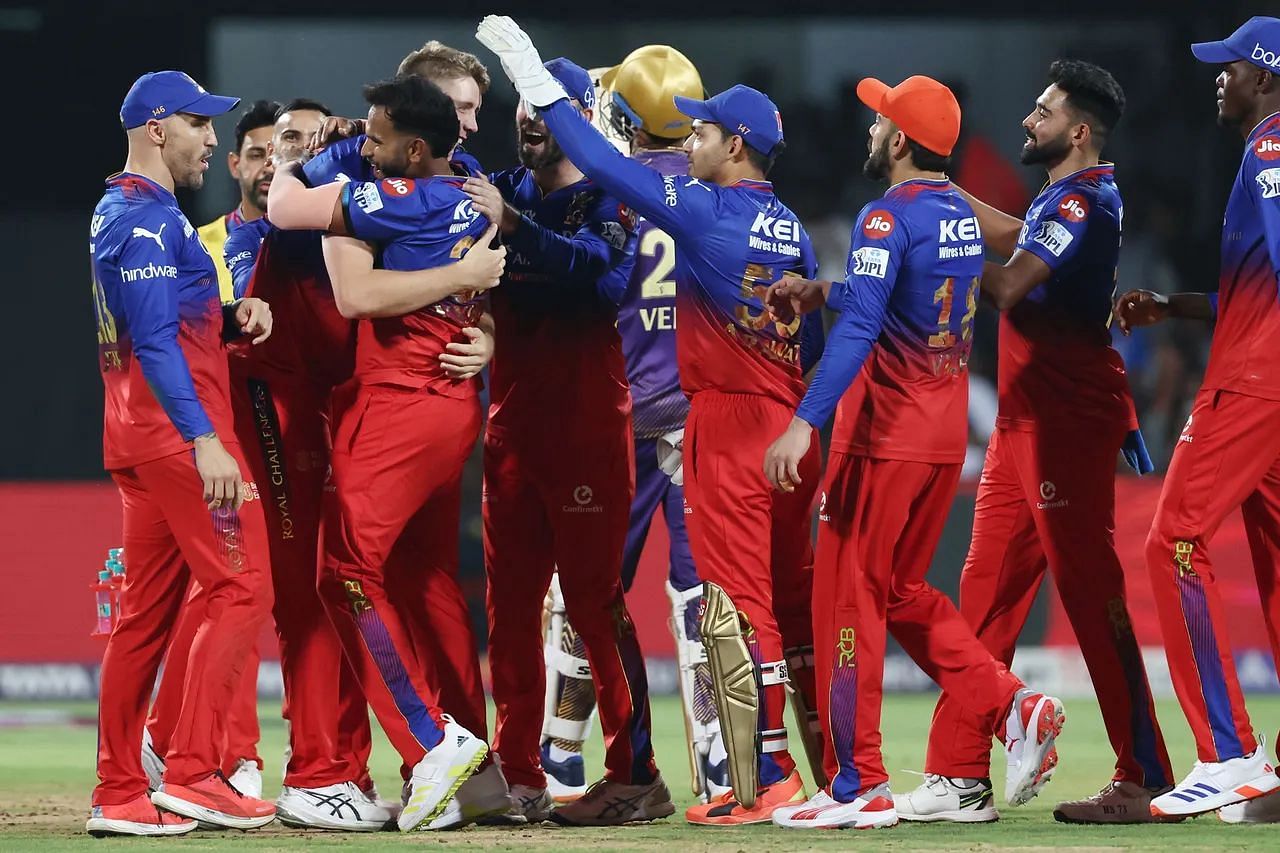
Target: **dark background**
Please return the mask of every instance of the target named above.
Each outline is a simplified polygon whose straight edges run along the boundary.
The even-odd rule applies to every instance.
[[[276,0],[272,4],[214,0],[187,4],[70,3],[0,4],[0,68],[9,107],[4,156],[10,175],[0,205],[6,323],[1,360],[7,412],[0,420],[0,479],[80,479],[101,477],[101,387],[96,365],[86,248],[87,222],[105,176],[120,168],[125,150],[116,112],[130,83],[144,71],[179,67],[216,92],[225,80],[253,80],[257,90],[226,91],[244,98],[317,95],[341,110],[359,110],[358,79],[343,80],[344,91],[274,91],[279,75],[307,79],[298,57],[315,63],[319,80],[370,54],[389,75],[405,49],[353,36],[340,56],[295,49],[279,56],[237,53],[227,38],[256,29],[283,34],[307,24],[408,26],[405,45],[421,44],[445,15],[470,28],[485,12],[506,12],[554,39],[584,65],[612,64],[644,41],[676,43],[702,67],[741,69],[742,80],[765,86],[783,109],[789,148],[774,176],[781,194],[813,230],[827,223],[847,241],[847,221],[878,189],[859,177],[869,116],[845,92],[811,88],[800,69],[855,62],[834,44],[828,58],[803,55],[806,43],[781,39],[769,49],[738,43],[738,28],[852,27],[909,24],[915,37],[893,49],[923,72],[956,80],[966,91],[967,133],[985,135],[1012,161],[1021,142],[1017,125],[1043,86],[1043,68],[1058,55],[1092,59],[1109,67],[1128,91],[1130,106],[1110,149],[1126,201],[1126,250],[1140,259],[1130,285],[1154,276],[1171,288],[1205,290],[1215,282],[1222,205],[1240,157],[1240,138],[1214,126],[1213,69],[1192,61],[1189,42],[1224,37],[1251,14],[1277,14],[1276,3],[1087,2],[1068,4],[899,2],[838,4],[793,0],[783,3],[648,0],[626,5],[581,2],[454,4],[427,20],[421,1],[370,3]],[[1128,357],[1151,443],[1159,456],[1180,423],[1202,367],[1205,332],[1191,330],[1164,334]],[[510,111],[513,99],[505,80],[495,80],[473,149],[486,164],[511,160]],[[1012,67],[1040,67],[1039,74],[1008,79],[1001,50],[966,56],[948,53],[955,31],[1024,24],[1027,37],[1007,44]],[[218,168],[199,198],[179,196],[197,225],[234,204],[233,185]],[[974,366],[979,377],[992,372],[993,314],[983,311]],[[1038,188],[1044,173],[1014,165],[1029,195]],[[704,83],[715,92],[739,81],[704,71]],[[446,39],[491,61],[477,43]],[[610,42],[591,35],[616,26],[619,34]],[[215,164],[231,140],[226,125]],[[865,74],[893,74],[873,66],[855,68]],[[686,26],[698,33],[696,44],[682,38]]]

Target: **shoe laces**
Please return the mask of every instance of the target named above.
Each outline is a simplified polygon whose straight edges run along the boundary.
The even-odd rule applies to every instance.
[[[223,773],[221,769],[217,769],[214,774],[219,780],[239,798],[244,798],[245,795],[240,792],[230,781],[227,776]]]

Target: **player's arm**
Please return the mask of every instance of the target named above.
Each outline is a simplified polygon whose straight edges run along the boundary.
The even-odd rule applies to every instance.
[[[1024,222],[1001,211],[977,198],[962,188],[953,184],[957,190],[970,204],[978,218],[983,240],[987,247],[1002,257],[1011,258],[1017,247],[1017,240]]]
[[[694,197],[685,204],[677,184],[689,188],[688,179],[666,176],[624,155],[587,121],[586,117],[573,107],[563,89],[545,68],[536,48],[521,28],[508,17],[490,15],[483,19],[477,29],[477,39],[500,57],[502,66],[521,97],[538,109],[552,134],[570,161],[610,194],[620,199],[677,239],[688,234],[691,218],[709,209],[714,197],[710,188],[699,185],[706,198]]]
[[[332,182],[309,188],[301,178],[301,163],[295,161],[279,166],[273,177],[268,197],[268,207],[272,224],[284,230],[322,230],[335,235],[346,235],[350,233],[347,223],[344,196],[350,184]]]
[[[1192,319],[1213,322],[1217,317],[1218,293],[1194,293],[1188,292],[1166,295],[1147,290],[1134,289],[1120,295],[1116,300],[1114,307],[1115,320],[1124,334],[1129,335],[1133,328],[1155,324],[1170,318]]]
[[[1249,184],[1252,196],[1256,203],[1263,226],[1264,240],[1270,259],[1277,286],[1277,298],[1280,298],[1280,161],[1275,160],[1263,161],[1257,152],[1260,141],[1249,146],[1247,161],[1251,167]],[[1262,138],[1269,140],[1271,145],[1276,145],[1277,136],[1270,135]]]
[[[1007,310],[1018,304],[1027,294],[1073,261],[1083,245],[1092,218],[1111,216],[1108,212],[1098,209],[1092,200],[1077,192],[1068,192],[1046,200],[1038,217],[1027,221],[1025,229],[1020,226],[1016,247],[1005,264],[985,262],[981,283],[982,290],[999,310]],[[983,240],[988,237],[983,223]],[[1106,227],[1106,223],[1099,223],[1099,227]]]
[[[816,367],[825,349],[826,338],[823,320],[820,312],[814,312],[802,317],[800,331],[800,364],[802,374],[809,378],[810,370]],[[816,276],[818,267],[816,254],[806,232],[801,242],[802,258],[804,277],[811,280]]]
[[[239,467],[222,445],[196,392],[188,363],[178,342],[179,324],[179,305],[176,273],[178,258],[170,248],[156,246],[151,240],[133,237],[126,239],[117,261],[121,269],[143,269],[150,264],[162,272],[152,278],[123,283],[121,290],[124,311],[128,320],[134,354],[151,391],[184,441],[192,443],[206,501],[212,510],[227,504],[237,509],[243,500]],[[159,233],[165,221],[171,221],[174,233],[181,231],[181,223],[159,217],[150,222],[144,214],[136,223],[154,233]]]
[[[263,239],[257,228],[247,224],[230,233],[224,245],[224,262],[231,275],[234,298],[239,299],[249,294],[252,275]]]
[[[484,235],[455,263],[424,270],[394,271],[374,268],[375,249],[369,242],[351,237],[326,236],[322,241],[324,257],[338,309],[343,316],[352,319],[404,316],[456,293],[488,290],[497,285],[505,265],[506,247],[491,248],[490,244],[496,233],[496,226],[491,225]]]
[[[1003,264],[988,261],[984,263],[981,287],[995,307],[1002,311],[1012,308],[1036,287],[1050,278],[1052,271],[1046,263],[1034,254],[1019,249],[1015,251],[1009,261]]]
[[[848,272],[845,281],[832,286],[842,289],[840,302],[842,308],[827,338],[826,346],[814,376],[788,428],[767,450],[764,462],[764,473],[774,487],[791,492],[800,481],[799,465],[809,448],[813,429],[822,427],[833,413],[840,399],[854,380],[880,334],[900,265],[909,243],[904,222],[900,220],[897,228],[886,237],[868,237],[862,223],[869,214],[863,213],[854,228]]]
[[[594,286],[605,273],[623,263],[633,253],[634,237],[621,221],[618,203],[606,196],[598,199],[583,224],[574,234],[566,236],[543,226],[516,211],[508,204],[497,186],[482,178],[469,178],[462,187],[471,196],[475,208],[492,222],[498,222],[508,245],[524,256],[535,260],[542,271],[554,274],[559,281]]]

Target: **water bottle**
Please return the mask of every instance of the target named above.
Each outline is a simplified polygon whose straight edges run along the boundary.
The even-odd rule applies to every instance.
[[[118,559],[113,558],[106,561],[105,566],[110,573],[111,595],[111,613],[113,626],[122,613],[122,602],[125,566]],[[121,549],[110,549],[116,551]]]
[[[96,626],[95,635],[109,635],[112,629],[112,595],[111,574],[109,570],[104,569],[98,573],[98,581],[93,587],[95,593],[96,607]]]

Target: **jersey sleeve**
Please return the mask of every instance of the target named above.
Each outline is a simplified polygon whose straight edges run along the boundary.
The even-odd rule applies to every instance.
[[[1246,160],[1249,165],[1252,195],[1255,200],[1263,228],[1263,237],[1277,282],[1277,298],[1280,299],[1280,134],[1267,134],[1250,144]]]
[[[247,223],[229,234],[224,245],[224,261],[231,276],[234,299],[240,299],[247,295],[250,281],[264,234],[257,228],[252,227],[252,223]]]
[[[369,242],[388,242],[402,236],[415,233],[421,229],[426,209],[425,197],[417,188],[413,179],[393,178],[375,182],[348,182],[342,187],[340,199],[348,232],[353,236]]]
[[[178,241],[184,227],[175,216],[152,209],[121,225],[134,230],[121,246],[117,262],[122,270],[152,268],[153,275],[122,282],[121,295],[134,353],[150,389],[184,440],[188,441],[215,430],[198,397],[188,364],[179,343]],[[167,225],[170,234],[163,234]]]
[[[664,175],[646,165],[623,154],[594,127],[566,100],[560,100],[539,111],[568,159],[596,183],[677,239],[697,237],[700,229],[715,213],[720,189],[686,176]]]
[[[1094,211],[1094,199],[1079,189],[1068,186],[1046,201],[1035,218],[1026,220],[1016,247],[1033,254],[1042,260],[1055,274],[1072,260],[1081,249],[1091,216],[1101,214]]]
[[[630,222],[626,207],[602,192],[587,213],[581,227],[572,236],[565,236],[545,227],[522,215],[515,231],[507,241],[513,248],[527,257],[537,258],[542,269],[570,282],[594,284],[612,270],[617,269],[633,256],[636,239],[634,225]],[[619,292],[615,302],[622,298]]]
[[[829,335],[815,375],[796,413],[798,417],[819,428],[831,417],[840,399],[856,377],[881,332],[890,298],[900,267],[909,247],[906,225],[888,209],[871,206],[855,224],[851,238],[851,248],[845,281],[833,284],[833,289],[840,288],[840,311]]]
[[[359,154],[366,138],[363,134],[354,137],[343,139],[333,143],[304,164],[303,173],[308,184],[313,187],[332,182],[345,180],[356,181],[373,180],[373,175],[368,162]]]
[[[821,311],[808,314],[803,317],[800,332],[800,361],[802,374],[806,374],[820,359],[824,351],[826,337]],[[813,280],[817,274],[818,267],[816,253],[806,232],[802,232],[802,238],[800,246],[802,254],[803,275],[806,279]]]

